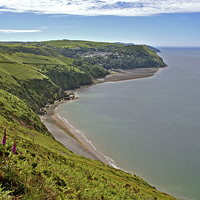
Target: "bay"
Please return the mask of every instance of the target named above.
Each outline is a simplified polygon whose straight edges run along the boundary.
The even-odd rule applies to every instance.
[[[77,95],[81,96],[79,100],[64,104],[58,107],[57,111],[61,117],[66,118],[68,122],[87,138],[113,165],[122,169],[130,173],[138,175],[159,190],[170,194],[180,199],[192,199],[196,200],[200,199],[200,112],[200,48],[160,48],[162,53],[158,53],[164,60],[168,67],[160,70],[153,77],[112,83],[104,83],[80,90]]]

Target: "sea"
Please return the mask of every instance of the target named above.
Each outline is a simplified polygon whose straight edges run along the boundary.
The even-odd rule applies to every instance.
[[[125,171],[139,176],[162,192],[170,194],[178,199],[189,200],[200,200],[200,48],[171,48],[160,48],[161,52],[158,54],[168,66],[160,70],[152,77],[117,82],[107,82],[79,90],[78,93],[79,99],[59,106],[56,112],[82,135],[88,143],[92,144],[95,150],[102,154],[110,164]]]

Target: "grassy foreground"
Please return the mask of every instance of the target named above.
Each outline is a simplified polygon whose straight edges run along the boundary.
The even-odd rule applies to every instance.
[[[66,57],[57,53],[53,48],[46,47],[47,44],[36,43],[22,44],[2,44],[0,54],[0,138],[2,138],[2,144],[0,144],[0,199],[40,199],[120,199],[175,199],[170,195],[160,192],[136,175],[132,175],[104,164],[99,161],[89,159],[75,154],[71,152],[53,138],[41,121],[36,113],[39,108],[49,102],[59,99],[64,98],[68,96],[64,89],[74,88],[84,84],[92,83],[93,78],[105,76],[108,72],[100,66],[82,60],[73,58]],[[47,42],[62,48],[60,42]],[[85,42],[84,45],[94,45],[96,43]],[[103,44],[96,45],[102,48]]]
[[[50,136],[48,132],[35,113],[28,108],[25,103],[18,98],[0,89],[0,128],[1,132],[0,136],[3,138],[5,128],[6,126],[6,145],[0,144],[0,153],[1,157],[0,170],[0,180],[2,189],[0,197],[6,199],[12,196],[19,197],[23,199],[175,199],[166,194],[160,192],[137,176],[129,174],[104,164],[99,161],[91,160],[74,154],[68,150]],[[13,154],[14,141],[16,141],[16,153]]]

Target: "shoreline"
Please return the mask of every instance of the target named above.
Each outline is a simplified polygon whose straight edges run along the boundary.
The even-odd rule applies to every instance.
[[[118,168],[110,159],[97,150],[92,144],[90,140],[89,142],[86,137],[81,133],[71,126],[67,120],[68,119],[61,118],[56,111],[57,111],[58,106],[64,103],[68,103],[73,100],[65,100],[61,101],[57,101],[53,104],[46,107],[46,115],[38,115],[48,130],[58,142],[59,142],[69,150],[78,155],[86,157],[91,159],[98,160],[113,167]],[[162,68],[138,68],[131,70],[123,70],[119,72],[108,75],[104,78],[94,80],[93,84],[81,87],[72,91],[76,94],[78,90],[84,88],[101,83],[108,82],[114,82],[144,78],[152,77],[157,72]],[[78,99],[75,94],[74,100]]]
[[[100,160],[91,152],[89,150],[86,146],[82,143],[73,135],[71,133],[65,123],[55,114],[51,116],[40,116],[41,121],[42,121],[49,131],[57,141],[58,141],[69,150],[74,153],[78,155],[86,157],[92,159],[96,160]]]
[[[120,72],[118,72],[112,73],[108,75],[104,78],[100,79],[96,79],[97,81],[97,83],[112,82],[116,82],[130,80],[144,78],[146,78],[154,76],[160,69],[164,69],[166,67],[161,67],[163,68],[139,68],[128,70],[120,70]]]
[[[90,159],[101,161],[103,163],[111,166],[117,168],[114,164],[109,157],[107,157],[97,150],[93,145],[91,141],[87,140],[87,138],[81,133],[72,126],[66,119],[61,117],[56,111],[59,105],[63,104],[61,103],[54,106],[52,106],[49,110],[46,115],[39,115],[39,116],[41,120],[48,130],[53,136],[55,140],[59,142],[69,150],[75,154],[86,157]],[[70,101],[66,101],[62,103],[70,103]],[[53,112],[52,108],[54,108]]]

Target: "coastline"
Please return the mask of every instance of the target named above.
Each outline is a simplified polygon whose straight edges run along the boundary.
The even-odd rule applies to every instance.
[[[73,127],[70,125],[66,119],[60,117],[57,111],[58,106],[64,103],[69,103],[74,100],[78,99],[76,96],[73,100],[69,100],[55,101],[54,104],[47,104],[49,105],[45,108],[47,113],[43,115],[39,115],[40,118],[42,122],[53,136],[55,140],[59,142],[69,150],[74,153],[78,155],[86,157],[90,159],[97,160],[109,165],[113,165],[109,163],[101,153],[97,151],[97,149],[92,145],[91,141],[89,141],[82,135]],[[72,92],[77,92],[76,90]]]
[[[117,168],[113,162],[110,162],[110,158],[107,157],[102,154],[92,145],[91,141],[88,141],[86,137],[69,124],[67,120],[59,116],[57,112],[57,107],[64,103],[70,102],[72,100],[65,100],[61,101],[57,101],[53,104],[46,107],[46,115],[40,115],[40,118],[48,130],[54,137],[58,141],[69,150],[78,155],[86,157],[91,159],[98,160],[113,167]],[[84,86],[78,89],[105,82],[115,82],[135,79],[151,77],[162,68],[137,68],[139,69],[128,70],[124,70],[120,72],[109,74],[105,78],[99,79],[94,80],[94,84],[88,86]],[[76,94],[79,89],[72,91]],[[78,99],[75,94],[75,98],[74,100]]]
[[[112,73],[108,75],[104,78],[100,79],[97,79],[97,83],[110,82],[114,82],[130,80],[134,79],[145,78],[151,77],[155,75],[159,70],[164,68],[166,67],[161,67],[163,68],[139,68],[128,70],[120,70],[120,72],[118,72]]]
[[[40,116],[40,117],[42,121],[49,131],[50,132],[51,132],[55,139],[56,140],[58,141],[69,150],[78,155],[86,157],[91,159],[98,160],[99,160],[93,153],[89,151],[85,145],[78,140],[79,139],[75,137],[69,132],[68,128],[56,114],[55,114],[51,116]]]

